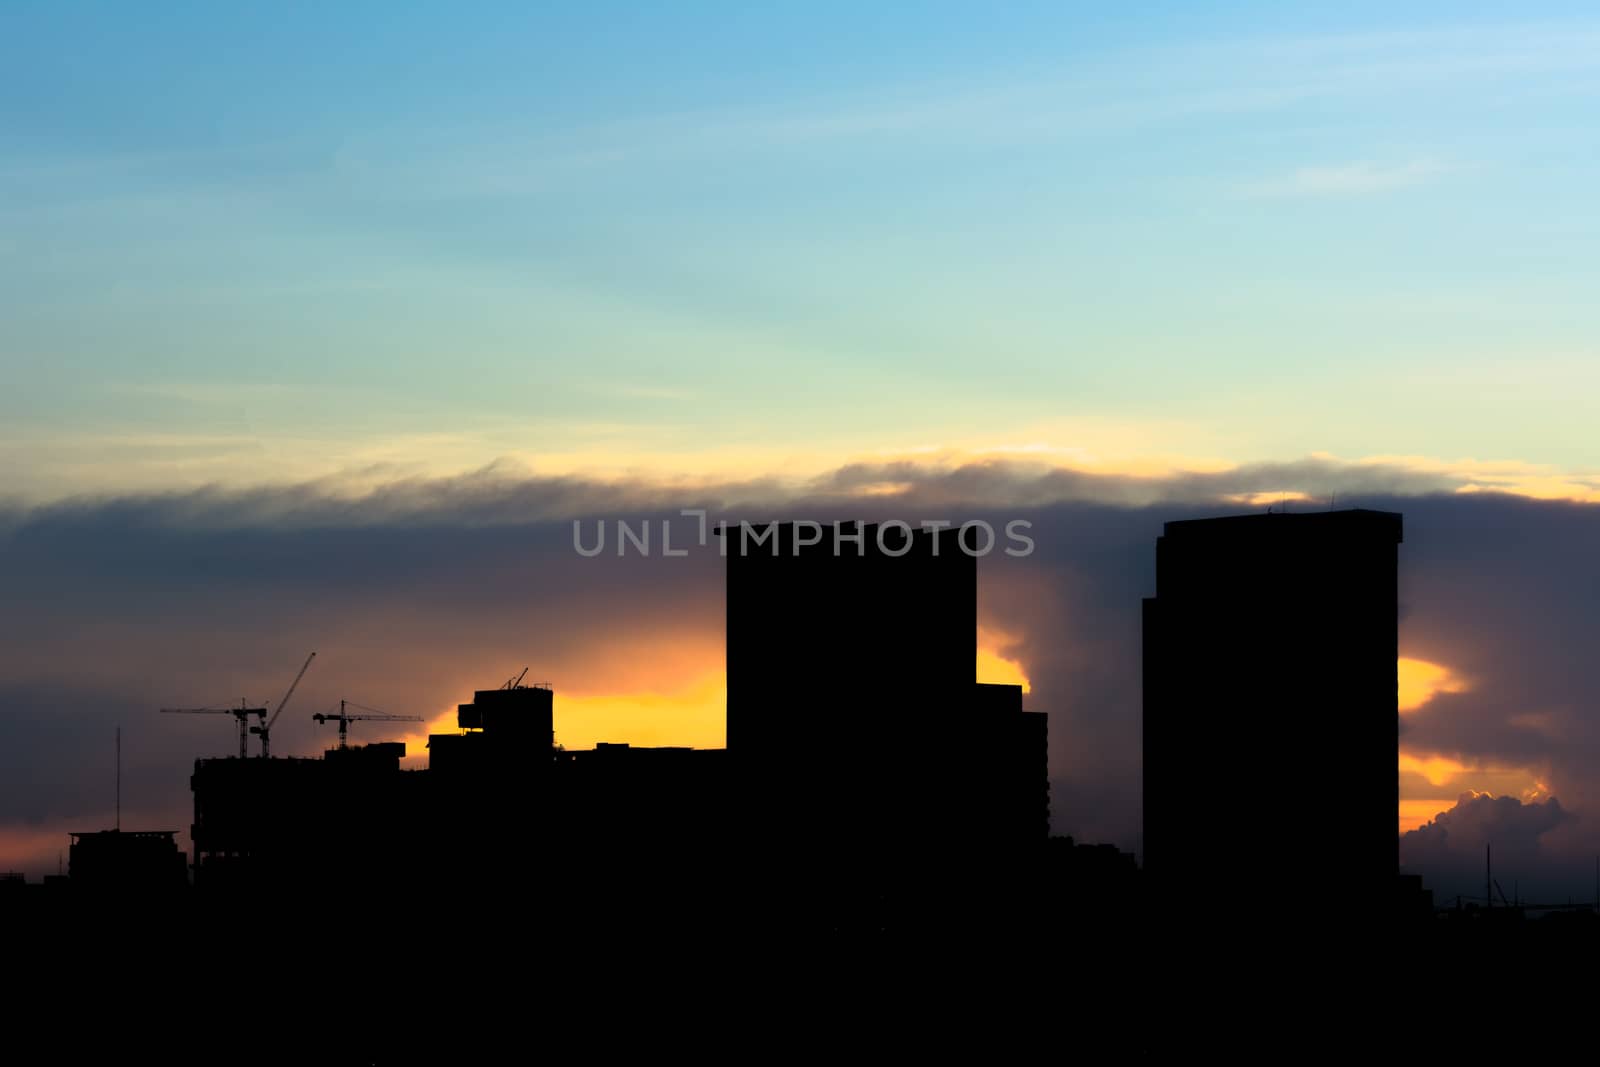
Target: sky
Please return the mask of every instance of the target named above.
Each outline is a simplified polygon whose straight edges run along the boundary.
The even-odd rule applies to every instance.
[[[270,697],[315,647],[304,712],[343,698],[435,719],[471,691],[528,667],[557,684],[558,727],[573,742],[721,744],[720,582],[714,567],[691,563],[669,576],[580,567],[561,537],[569,519],[674,513],[680,506],[965,509],[1059,519],[1040,536],[1057,555],[987,576],[979,667],[987,680],[1028,680],[1032,704],[1051,711],[1058,830],[1138,849],[1137,766],[1126,730],[1137,634],[1085,667],[1096,624],[1123,625],[1150,588],[1150,546],[1162,520],[1273,501],[1377,503],[1428,517],[1401,557],[1424,574],[1474,575],[1478,628],[1420,601],[1402,627],[1401,829],[1441,872],[1454,851],[1435,816],[1449,810],[1456,843],[1505,825],[1574,862],[1590,840],[1583,809],[1599,785],[1559,753],[1590,728],[1574,631],[1543,632],[1536,604],[1578,626],[1596,569],[1580,544],[1600,492],[1596,279],[1600,18],[1580,4],[858,5],[808,4],[6,4],[0,11],[0,547],[0,687],[11,787],[0,786],[0,866],[50,867],[66,822],[104,819],[102,769],[70,755],[85,733],[127,727],[135,810],[184,826],[183,761],[227,747],[219,723],[154,721],[162,704]],[[1548,543],[1569,581],[1520,570],[1519,545]],[[285,750],[313,751],[321,741],[308,721],[284,732]],[[1124,718],[1079,718],[1091,690]],[[1458,608],[1464,593],[1439,580],[1428,594]],[[1528,625],[1509,633],[1508,605],[1525,605]],[[572,625],[533,618],[557,603]]]
[[[807,475],[860,455],[1042,451],[1078,468],[1166,471],[1303,457],[1404,457],[1476,480],[1593,495],[1600,448],[1587,430],[1596,379],[1592,189],[1600,178],[1590,120],[1600,99],[1600,21],[1580,7],[1349,4],[1318,12],[1275,5],[1129,5],[1091,13],[1077,5],[807,4],[762,5],[229,5],[6,4],[0,24],[0,491],[34,501],[80,492],[460,471],[511,458],[538,472]]]

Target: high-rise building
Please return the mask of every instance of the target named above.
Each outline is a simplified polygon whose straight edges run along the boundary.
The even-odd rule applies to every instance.
[[[920,832],[946,829],[941,800],[948,792],[939,769],[950,766],[964,743],[973,705],[976,647],[976,558],[958,545],[956,532],[842,522],[813,528],[800,524],[777,524],[764,543],[739,526],[725,530],[727,563],[726,605],[727,745],[738,772],[762,783],[764,831],[789,838],[822,835],[830,845],[902,842]]]
[[[1157,542],[1157,595],[1144,601],[1144,859],[1153,892],[1166,901],[1280,916],[1301,906],[1319,911],[1389,907],[1397,870],[1397,565],[1403,525],[1399,514],[1358,509],[1317,513],[1269,514],[1169,522]],[[1277,887],[1268,895],[1254,890],[1265,883]]]
[[[977,553],[958,531],[847,523],[817,527],[782,523],[761,543],[736,526],[724,531],[727,566],[727,728],[730,781],[739,801],[740,839],[736,847],[755,883],[739,891],[749,899],[768,899],[829,926],[948,928],[950,922],[999,922],[1006,889],[1018,886],[1018,858],[1044,846],[1049,824],[1045,716],[1023,711],[1021,687],[976,684]]]
[[[977,683],[973,716],[968,732],[970,746],[963,773],[970,782],[970,833],[1001,847],[1045,841],[1050,831],[1050,803],[1047,716],[1042,712],[1024,711],[1022,685]]]
[[[936,838],[942,847],[1046,837],[1049,829],[1044,715],[1023,712],[1020,687],[976,685],[977,553],[960,532],[847,522],[816,527],[782,523],[762,542],[736,527],[727,529],[727,737],[733,767],[763,796],[759,823],[765,831],[790,841],[811,839],[833,852],[850,846],[919,848]]]

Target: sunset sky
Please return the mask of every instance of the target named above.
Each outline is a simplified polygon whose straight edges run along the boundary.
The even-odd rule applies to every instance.
[[[1579,857],[1600,835],[1600,785],[1571,756],[1600,742],[1582,639],[1594,626],[1593,504],[1600,503],[1600,313],[1598,309],[1600,20],[1587,5],[1340,4],[1315,13],[1296,5],[848,4],[7,4],[0,12],[0,810],[0,869],[52,870],[65,832],[106,823],[105,769],[81,754],[125,727],[133,811],[186,827],[185,760],[228,750],[227,724],[163,720],[159,705],[276,698],[308,650],[320,651],[282,744],[308,754],[328,739],[305,718],[343,697],[444,723],[454,703],[523,669],[552,680],[563,741],[722,744],[721,585],[715,560],[587,567],[569,548],[570,520],[673,515],[679,507],[1032,517],[1042,558],[984,571],[979,669],[986,680],[1027,682],[1030,706],[1051,712],[1057,829],[1137,849],[1137,601],[1153,591],[1153,543],[1163,520],[1285,501],[1391,507],[1408,515],[1401,638],[1402,831],[1450,810],[1456,842],[1510,818],[1536,856]],[[1255,767],[1217,785],[1294,803],[1291,770]],[[1446,870],[1436,825],[1414,841]]]
[[[1385,454],[1460,474],[1595,485],[1593,255],[1600,153],[1589,134],[1600,99],[1600,21],[1561,7],[1351,4],[1313,14],[1295,5],[1133,5],[1086,12],[1076,5],[838,4],[391,5],[11,4],[0,17],[0,346],[0,490],[46,499],[65,492],[296,479],[388,466],[445,474],[513,455],[542,471],[814,472],[853,455],[1028,448],[1075,465],[1181,468],[1328,454],[1350,461]]]

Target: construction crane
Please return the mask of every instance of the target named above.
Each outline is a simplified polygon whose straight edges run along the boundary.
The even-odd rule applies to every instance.
[[[299,672],[270,717],[260,725],[250,728],[250,733],[259,735],[261,743],[261,758],[269,758],[270,730],[294,693],[316,654],[313,650],[308,656]]]
[[[339,741],[338,748],[342,750],[347,748],[347,734],[348,724],[353,721],[392,721],[423,722],[423,717],[415,715],[398,715],[367,707],[341,699],[339,713],[317,713],[311,717],[319,723],[337,721],[339,725]],[[348,706],[361,709],[362,713],[352,714],[347,711]]]
[[[267,709],[263,707],[250,708],[247,701],[242,698],[238,707],[172,708],[159,709],[163,713],[188,714],[231,714],[237,719],[239,733],[239,758],[247,758],[248,738],[253,729],[249,726],[249,718],[252,714],[264,721]]]
[[[520,675],[509,680],[501,686],[501,690],[513,690],[517,688],[525,677],[530,668],[525,666]]]

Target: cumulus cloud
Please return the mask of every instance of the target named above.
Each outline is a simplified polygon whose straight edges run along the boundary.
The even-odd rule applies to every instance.
[[[1537,899],[1537,894],[1550,895],[1571,887],[1570,862],[1551,854],[1544,842],[1548,834],[1577,820],[1556,798],[1525,802],[1517,797],[1468,792],[1460,795],[1454,806],[1421,827],[1400,837],[1401,868],[1423,875],[1425,883],[1434,888],[1437,899],[1459,895],[1483,897],[1492,852],[1494,876],[1508,897],[1515,893],[1534,903],[1560,902]],[[1534,897],[1519,892],[1525,887]]]

